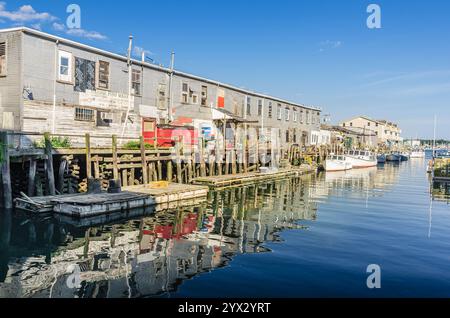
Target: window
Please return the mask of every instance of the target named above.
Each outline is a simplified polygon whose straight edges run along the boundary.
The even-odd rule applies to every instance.
[[[350,123],[350,127],[353,127],[353,123],[351,121]]]
[[[311,115],[312,119],[311,117],[312,121],[312,124],[315,124],[316,122],[316,118],[314,114],[312,112]]]
[[[202,86],[201,93],[201,106],[207,106],[208,92],[208,87],[206,86]]]
[[[181,101],[182,103],[187,104],[189,99],[189,85],[186,83],[182,83],[182,96]]]
[[[290,120],[290,108],[286,107],[285,110],[285,120],[288,121]]]
[[[72,54],[68,52],[63,51],[59,51],[59,69],[58,80],[65,82],[72,82]]]
[[[303,124],[304,122],[304,112],[303,108],[300,112],[300,123]]]
[[[251,114],[251,98],[249,97],[247,97],[246,108],[246,114],[250,116]]]
[[[370,121],[369,123],[368,121],[368,127],[372,126],[371,125]]]
[[[262,116],[263,112],[263,104],[262,100],[258,100],[258,116]]]
[[[141,95],[141,70],[132,69],[132,90],[134,95]]]
[[[293,121],[296,122],[298,121],[298,112],[295,108],[293,111]]]
[[[282,119],[282,108],[281,104],[278,104],[277,113],[277,119],[280,120]]]
[[[310,116],[310,112],[308,111],[306,111],[306,124],[310,124],[311,120]]]
[[[94,110],[85,108],[75,108],[75,119],[76,121],[80,121],[93,122],[94,120]]]
[[[286,142],[289,143],[290,141],[290,135],[288,129],[286,132]]]
[[[268,111],[268,117],[271,118],[272,118],[273,114],[273,107],[272,102],[269,102]]]
[[[97,126],[100,127],[110,127],[112,122],[113,122],[113,118],[112,113],[100,111],[97,111]]]
[[[157,103],[157,107],[160,109],[166,109],[166,86],[167,85],[159,83],[161,84],[158,84],[157,97],[158,98]]]
[[[95,62],[80,58],[75,58],[75,78],[74,91],[79,92],[85,92],[86,90],[90,90],[95,91],[95,84],[96,64]]]
[[[1,44],[0,42],[0,76],[6,76],[7,74],[7,63],[6,46],[6,42],[2,42]]]
[[[97,83],[98,88],[107,90],[111,87],[109,87],[110,69],[110,63],[105,61],[99,61],[98,66],[98,85]]]
[[[346,127],[346,125],[347,124],[343,123],[343,127]]]
[[[194,104],[198,104],[198,95],[194,94],[192,96],[192,103]]]

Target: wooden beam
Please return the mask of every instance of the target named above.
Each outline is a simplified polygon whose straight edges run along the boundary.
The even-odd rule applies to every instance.
[[[44,134],[45,146],[45,152],[48,157],[47,162],[47,170],[48,190],[48,194],[51,195],[56,195],[55,179],[54,175],[53,160],[53,156],[52,145],[50,136],[49,132]]]
[[[3,205],[5,209],[9,210],[13,208],[13,203],[11,181],[10,168],[9,145],[9,140],[7,132],[0,132],[0,143],[2,154],[1,159],[3,160],[0,162],[1,166],[2,181],[3,189]]]
[[[29,172],[28,177],[28,191],[27,189],[28,196],[33,197],[35,194],[35,190],[36,186],[35,183],[37,166],[37,162],[35,159],[31,159],[30,162]]]
[[[141,157],[142,168],[142,172],[143,184],[148,184],[149,181],[148,178],[147,162],[145,152],[145,144],[143,136],[141,136],[140,139]]]
[[[112,146],[113,164],[113,178],[116,180],[120,179],[119,178],[118,161],[117,148],[117,137],[118,136],[114,135],[112,137]]]

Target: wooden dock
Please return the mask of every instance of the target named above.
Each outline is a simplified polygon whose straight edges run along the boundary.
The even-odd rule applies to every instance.
[[[21,198],[15,201],[18,209],[38,213],[54,213],[79,218],[84,218],[98,216],[118,212],[126,213],[131,210],[152,206],[163,205],[169,207],[184,205],[185,200],[187,207],[193,200],[197,203],[207,198],[208,188],[206,187],[191,185],[184,185],[173,183],[169,183],[163,187],[154,187],[152,184],[146,185],[126,187],[122,193],[115,193],[83,194],[27,198]]]
[[[243,186],[260,182],[276,180],[291,177],[299,176],[315,172],[315,170],[312,166],[302,165],[304,166],[279,169],[275,171],[272,171],[264,173],[258,172],[237,174],[235,175],[227,175],[207,177],[203,177],[197,178],[193,180],[193,184],[207,186],[215,189],[219,189]]]

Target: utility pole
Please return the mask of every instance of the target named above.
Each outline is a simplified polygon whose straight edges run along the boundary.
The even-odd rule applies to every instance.
[[[173,120],[173,98],[172,94],[173,88],[173,79],[174,69],[175,57],[175,53],[173,52],[172,51],[171,56],[170,73],[169,92],[168,114],[168,119],[170,124]]]
[[[131,34],[129,37],[129,45],[127,55],[127,62],[129,79],[128,88],[128,107],[126,115],[124,124],[123,125],[121,137],[124,137],[129,115],[131,109],[132,97],[132,66],[131,55],[132,49],[133,37]]]

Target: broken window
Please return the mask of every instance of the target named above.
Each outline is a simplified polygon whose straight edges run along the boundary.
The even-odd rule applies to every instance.
[[[2,42],[1,44],[0,42],[0,76],[6,76],[7,74],[7,63],[6,46],[6,42]]]
[[[166,109],[166,85],[164,84],[160,84],[158,85],[157,98],[158,98],[157,103],[157,107],[160,109]]]
[[[181,100],[183,104],[184,103],[187,104],[189,100],[189,85],[186,83],[182,83],[182,96]]]
[[[93,122],[94,120],[94,110],[86,108],[82,108],[79,107],[75,108],[75,119],[76,121],[80,121]]]
[[[75,58],[75,81],[74,90],[78,92],[85,92],[86,90],[90,90],[95,91],[95,62],[87,60],[80,58]]]
[[[135,95],[141,95],[141,70],[132,69],[132,93]]]
[[[97,111],[97,126],[100,127],[110,127],[113,121],[113,118],[112,113],[100,111]]]
[[[269,102],[268,111],[268,117],[271,118],[272,118],[273,114],[273,107],[272,102]]]
[[[208,92],[208,87],[206,86],[202,86],[201,95],[201,106],[207,106]]]
[[[99,88],[108,90],[110,87],[109,88],[110,68],[110,63],[105,61],[99,61],[98,66],[98,72],[99,76],[98,77],[98,86]]]

